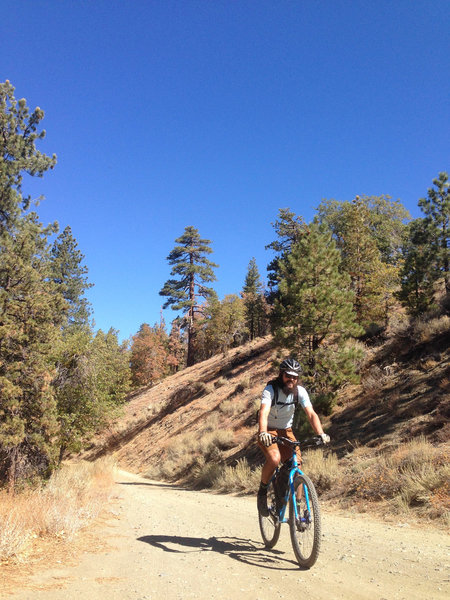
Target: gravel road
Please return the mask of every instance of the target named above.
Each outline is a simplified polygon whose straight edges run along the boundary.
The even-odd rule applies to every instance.
[[[380,522],[365,514],[336,512],[324,507],[322,511],[322,548],[316,565],[308,571],[301,570],[296,563],[290,543],[288,526],[283,524],[280,540],[273,551],[264,550],[260,537],[254,498],[228,496],[185,490],[178,487],[150,481],[119,471],[111,517],[95,525],[95,536],[106,541],[101,550],[91,551],[85,549],[76,562],[60,563],[24,579],[21,588],[6,596],[12,600],[78,600],[83,597],[92,600],[147,600],[230,599],[268,600],[303,597],[313,600],[415,600],[449,599],[448,535],[435,529]]]

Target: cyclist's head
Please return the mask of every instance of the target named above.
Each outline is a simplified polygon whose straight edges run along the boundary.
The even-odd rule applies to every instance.
[[[286,358],[288,359],[283,360],[280,366],[280,378],[284,374],[288,377],[298,378],[301,373],[301,367],[299,363],[295,359],[291,358]]]

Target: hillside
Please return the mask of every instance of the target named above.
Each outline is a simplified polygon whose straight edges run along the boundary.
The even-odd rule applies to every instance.
[[[218,449],[213,456],[209,449],[205,459],[233,466],[243,457],[253,466],[260,464],[261,457],[254,443],[256,430],[256,412],[262,388],[273,375],[271,337],[266,337],[232,350],[225,356],[217,356],[169,377],[154,387],[138,391],[129,399],[124,414],[101,438],[97,439],[87,453],[89,460],[107,453],[114,453],[121,467],[137,473],[154,475],[165,462],[178,461],[178,466],[168,467],[160,471],[169,479],[192,483],[192,463],[186,458],[216,432],[221,432],[225,437],[217,442]],[[424,436],[439,449],[439,454],[429,459],[441,466],[447,453],[450,378],[448,330],[426,335],[402,334],[368,350],[362,370],[361,384],[343,389],[332,415],[322,421],[332,438],[332,450],[339,458],[339,463],[352,473],[360,470],[351,462],[370,458],[372,466],[378,463],[377,456],[381,451],[394,451],[400,443]],[[439,485],[439,515],[448,504],[448,485]],[[336,497],[343,492],[342,487],[330,492],[330,478],[327,474],[327,482],[318,485],[327,497]]]

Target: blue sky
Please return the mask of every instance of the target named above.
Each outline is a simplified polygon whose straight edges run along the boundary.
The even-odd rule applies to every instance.
[[[401,200],[415,218],[421,214],[417,206],[439,171],[449,171],[450,79],[449,0],[208,1],[150,1],[0,0],[0,80],[9,79],[16,89],[16,96],[44,109],[47,137],[39,149],[58,155],[58,165],[42,179],[25,179],[25,190],[47,197],[38,210],[42,220],[71,226],[95,287],[88,291],[97,328],[118,328],[122,339],[134,334],[142,322],[157,322],[163,299],[157,294],[170,274],[166,257],[187,225],[197,226],[202,237],[212,240],[213,259],[219,266],[215,288],[220,296],[241,291],[250,258],[255,257],[263,278],[272,255],[263,248],[274,239],[272,224],[280,208],[289,207],[309,221],[322,198],[350,200],[357,195],[388,195]],[[170,309],[164,313],[168,323],[175,315]]]

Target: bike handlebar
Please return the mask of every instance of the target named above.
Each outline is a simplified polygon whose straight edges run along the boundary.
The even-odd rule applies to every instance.
[[[293,447],[299,446],[301,450],[318,447],[324,445],[323,439],[319,436],[315,436],[298,441],[294,441],[288,438],[280,436],[272,436],[272,443],[280,443],[284,445],[289,445]]]

